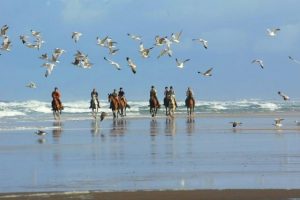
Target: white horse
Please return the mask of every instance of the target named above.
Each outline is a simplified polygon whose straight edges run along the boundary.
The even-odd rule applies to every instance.
[[[98,103],[98,101],[96,95],[93,95],[91,100],[91,104],[92,114],[94,118],[96,118],[98,111],[98,110],[100,107]]]

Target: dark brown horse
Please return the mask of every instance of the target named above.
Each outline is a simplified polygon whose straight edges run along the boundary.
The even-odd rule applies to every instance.
[[[190,116],[194,111],[195,103],[195,100],[191,97],[187,97],[185,101],[185,103],[187,108],[187,112]]]
[[[55,98],[52,100],[52,105],[53,115],[55,119],[60,119],[61,112],[63,109],[63,107],[59,99]]]
[[[152,116],[152,117],[156,116],[157,112],[157,111],[160,107],[160,105],[157,99],[158,98],[156,98],[153,96],[152,96],[149,101],[150,105],[150,113]]]
[[[113,114],[113,118],[115,118],[113,119],[118,118],[119,110],[119,102],[118,97],[114,97],[111,93],[109,94],[108,95],[108,100],[110,103],[110,109],[111,107]]]

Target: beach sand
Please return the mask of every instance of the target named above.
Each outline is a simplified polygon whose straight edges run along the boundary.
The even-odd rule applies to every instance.
[[[70,120],[39,122],[21,122],[16,130],[8,130],[0,131],[0,198],[19,199],[122,199],[200,199],[249,199],[266,197],[270,199],[284,199],[300,197],[300,128],[294,123],[298,115],[281,114],[270,115],[216,115],[198,116],[191,118],[180,116],[173,119],[164,117],[150,118],[128,118],[113,120],[108,118],[101,122],[93,120]],[[283,128],[277,128],[272,126],[274,118],[281,116],[285,118]],[[34,134],[34,126],[44,128],[48,134],[44,137],[39,137]],[[234,129],[230,126],[229,121],[243,121],[243,126]]]

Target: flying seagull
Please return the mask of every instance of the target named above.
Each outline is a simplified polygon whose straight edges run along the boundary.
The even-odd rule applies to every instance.
[[[131,38],[131,39],[141,41],[141,36],[134,35],[129,33],[126,34]]]
[[[126,57],[126,59],[128,63],[128,65],[129,65],[131,69],[134,74],[136,73],[136,67],[137,67],[129,57]]]
[[[280,95],[283,99],[285,101],[290,99],[290,97],[285,94],[281,93],[283,92],[278,91],[278,95]]]
[[[300,61],[297,60],[290,56],[288,56],[290,60],[294,61],[295,63],[300,64]]]
[[[285,119],[281,118],[278,118],[274,119],[275,123],[273,125],[277,127],[282,127],[282,123],[281,122]]]
[[[255,59],[251,62],[253,63],[255,63],[258,64],[263,70],[264,68],[263,61],[259,59]]]
[[[269,29],[268,27],[267,31],[268,35],[272,37],[275,37],[276,36],[278,31],[280,31],[280,28]]]
[[[115,67],[116,67],[117,70],[121,70],[120,65],[116,62],[109,59],[105,57],[104,56],[104,60],[108,61],[109,63]]]
[[[72,35],[72,40],[73,38],[76,44],[79,40],[79,39],[82,35],[82,33],[78,32],[73,32]]]
[[[97,44],[103,47],[107,46],[106,45],[106,42],[108,38],[108,36],[104,37],[103,39],[101,39],[98,37],[96,38],[97,42]]]
[[[212,73],[211,73],[213,69],[214,68],[211,68],[207,70],[208,71],[202,72],[198,71],[198,74],[202,74],[204,76],[212,76]]]
[[[36,84],[33,82],[31,82],[27,84],[26,87],[34,89],[36,88]]]
[[[180,37],[182,33],[182,29],[179,33],[174,33],[176,34],[172,33],[171,35],[171,39],[169,39],[173,42],[178,43],[180,42]]]
[[[142,42],[141,42],[139,47],[140,47],[139,53],[140,52],[142,57],[144,58],[148,58],[149,56],[150,50],[154,49],[153,48],[153,47],[148,48],[144,48],[144,46]]]
[[[197,41],[201,43],[206,50],[208,47],[208,41],[205,40],[201,38],[197,38],[199,39],[192,39],[193,41]]]
[[[42,66],[47,68],[45,75],[45,77],[48,77],[51,73],[54,68],[55,64],[53,63],[44,63]]]
[[[7,24],[6,24],[2,26],[0,32],[0,36],[6,36],[6,34],[9,28]]]
[[[177,67],[182,68],[184,67],[185,62],[189,61],[191,59],[186,59],[183,61],[179,61],[176,57],[175,61],[176,60]]]

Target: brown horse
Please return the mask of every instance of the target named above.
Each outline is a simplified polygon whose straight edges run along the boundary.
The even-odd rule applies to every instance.
[[[156,98],[153,96],[152,96],[149,101],[150,105],[150,113],[152,116],[152,117],[156,116],[157,112],[157,111],[160,107],[160,105],[157,99],[158,98]]]
[[[190,116],[194,111],[195,103],[195,100],[191,97],[187,97],[185,101],[185,103],[187,108],[187,112]]]
[[[127,102],[124,97],[119,97],[119,113],[122,117],[125,116],[126,116],[126,108],[130,108],[130,107],[127,103]]]
[[[59,99],[55,98],[52,100],[52,105],[53,115],[55,119],[60,119],[61,111],[64,109]]]
[[[108,102],[110,102],[110,109],[111,107],[113,114],[113,118],[115,118],[113,119],[118,118],[119,110],[120,106],[119,108],[119,102],[118,97],[114,97],[111,93],[109,94],[108,95]]]

